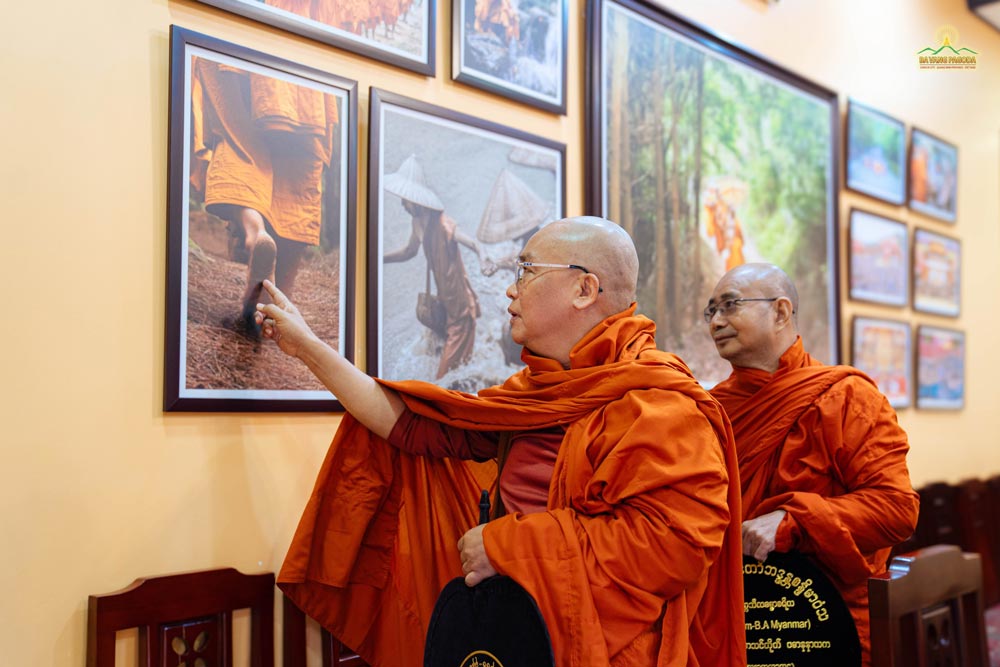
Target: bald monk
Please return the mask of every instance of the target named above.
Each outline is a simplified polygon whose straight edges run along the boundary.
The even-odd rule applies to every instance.
[[[772,264],[745,264],[724,274],[703,312],[720,356],[732,363],[732,375],[712,390],[732,420],[737,442],[744,522],[742,527],[743,553],[763,561],[771,552],[796,550],[809,555],[827,573],[844,598],[857,625],[864,665],[870,665],[867,578],[885,572],[889,549],[909,537],[916,526],[919,498],[912,488],[906,463],[908,442],[892,408],[871,379],[853,367],[823,365],[806,354],[797,331],[798,294],[785,272]]]
[[[599,218],[571,218],[553,222],[532,236],[523,249],[514,281],[507,290],[512,336],[522,346],[525,368],[500,385],[470,395],[419,382],[386,382],[366,376],[312,334],[296,308],[268,282],[273,304],[258,306],[258,322],[283,351],[302,360],[327,385],[347,409],[279,575],[279,585],[302,608],[373,665],[419,666],[431,611],[442,585],[460,575],[470,587],[497,573],[509,576],[534,596],[550,634],[556,664],[580,666],[745,666],[739,497],[731,430],[719,404],[697,384],[680,358],[654,349],[654,323],[634,314],[638,259],[631,239],[619,226]],[[503,515],[475,528],[479,492],[497,479]]]

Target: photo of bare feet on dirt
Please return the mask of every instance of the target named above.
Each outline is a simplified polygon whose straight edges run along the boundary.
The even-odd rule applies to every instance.
[[[345,198],[348,91],[255,63],[250,52],[234,47],[233,54],[249,57],[248,61],[193,47],[187,60],[189,100],[184,180],[187,186],[183,210],[184,248],[170,249],[181,257],[182,271],[179,328],[178,398],[286,401],[330,400],[334,398],[303,365],[266,342],[252,316],[258,303],[268,299],[261,287],[267,278],[298,303],[317,335],[344,353],[345,307],[348,300],[344,260],[349,225],[354,223]]]

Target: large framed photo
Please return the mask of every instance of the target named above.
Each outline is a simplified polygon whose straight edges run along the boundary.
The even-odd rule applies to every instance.
[[[958,151],[956,146],[914,127],[911,133],[909,164],[909,205],[911,209],[947,222],[956,221]]]
[[[527,239],[548,222],[563,217],[565,197],[565,149],[563,144],[377,89],[371,91],[368,253],[368,371],[386,379],[415,379],[433,382],[448,388],[473,392],[500,382],[522,367],[521,349],[510,340],[507,289],[514,280],[515,263]]]
[[[898,205],[906,204],[906,129],[904,123],[870,107],[861,104],[851,99],[848,104],[845,161],[847,187],[858,192]]]
[[[825,362],[837,362],[839,346],[837,222],[839,108],[836,94],[721,39],[709,32],[642,0],[596,0],[588,4],[588,70],[587,85],[588,211],[612,219],[632,234],[640,253],[639,310],[656,321],[659,347],[680,354],[703,384],[713,385],[730,374],[730,365],[718,356],[701,314],[720,276],[744,262],[771,262],[783,268],[795,282],[800,296],[799,322],[807,350]]]
[[[303,365],[263,338],[252,316],[257,302],[268,300],[261,289],[264,278],[273,280],[298,306],[317,335],[350,359],[352,354],[357,111],[357,86],[355,82],[174,26],[171,31],[170,107],[164,409],[199,411],[294,411],[340,409],[339,402]]]
[[[361,55],[422,74],[435,76],[435,46],[436,0],[399,0],[395,2],[380,0],[314,0],[307,2],[292,0],[198,0],[204,3]]]
[[[919,326],[917,337],[917,391],[916,404],[918,408],[945,409],[960,409],[964,407],[965,389],[965,334],[959,331],[929,326]]]
[[[566,113],[567,0],[522,0],[512,3],[507,0],[453,0],[453,51],[452,72],[455,80],[551,111]]]
[[[911,406],[912,367],[911,363],[912,357],[911,327],[908,323],[891,320],[856,316],[853,320],[852,351],[852,365],[866,373],[873,379],[894,408],[904,408]]]
[[[909,268],[908,229],[904,223],[863,211],[855,209],[850,212],[849,235],[850,260],[849,265],[849,296],[853,299],[895,306],[906,306],[909,298]]]
[[[960,315],[961,275],[961,246],[959,240],[917,227],[914,233],[913,262],[913,309],[928,313],[956,317]]]

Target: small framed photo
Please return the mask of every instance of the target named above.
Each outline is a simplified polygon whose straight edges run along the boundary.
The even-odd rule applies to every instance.
[[[257,302],[266,300],[261,281],[269,278],[295,302],[317,335],[350,359],[352,351],[357,159],[357,83],[175,26],[171,34],[164,410],[171,411],[327,411],[341,409],[338,401],[303,365],[263,338],[252,316]]]
[[[851,100],[848,105],[846,143],[846,183],[848,188],[893,204],[902,205],[906,200],[906,131],[904,123],[872,108]]]
[[[911,209],[947,222],[956,221],[958,151],[956,146],[918,129],[914,128],[911,135],[909,162],[909,205]]]
[[[523,0],[511,3],[507,0],[453,0],[453,42],[452,75],[455,80],[550,111],[564,114],[566,110],[568,0]]]
[[[521,348],[510,339],[507,290],[514,280],[517,259],[530,235],[551,221],[563,217],[565,202],[565,146],[551,140],[374,88],[371,92],[368,248],[367,370],[383,379],[420,379],[452,389],[472,392],[501,382],[522,367]]]
[[[965,387],[965,333],[959,331],[929,326],[919,326],[917,337],[917,391],[916,404],[918,408],[943,409],[960,409],[964,407]]]
[[[960,314],[961,270],[961,248],[959,240],[918,228],[914,231],[913,254],[913,308],[918,311],[940,315],[956,317]]]
[[[906,306],[909,298],[909,272],[908,229],[904,223],[863,211],[854,209],[850,212],[849,243],[849,294],[852,299],[894,306]]]
[[[394,3],[381,0],[312,0],[308,2],[289,0],[198,0],[204,3],[373,59],[433,77],[435,73],[435,46],[436,0],[400,0]]]
[[[908,323],[885,319],[880,319],[856,316],[853,320],[852,353],[852,365],[863,371],[873,379],[894,408],[905,408],[911,406],[912,364],[911,328]]]

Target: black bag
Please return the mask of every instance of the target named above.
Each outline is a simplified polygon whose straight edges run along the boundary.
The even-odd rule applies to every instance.
[[[428,265],[427,272],[426,291],[418,294],[416,309],[416,314],[418,321],[437,335],[445,338],[447,330],[447,311],[444,301],[437,295],[430,292],[430,270]]]
[[[445,586],[434,607],[425,644],[424,667],[467,667],[489,665],[500,667],[553,667],[554,663],[550,639],[546,625],[532,596],[513,580],[505,576],[494,576],[471,588],[466,585],[463,577],[455,578]]]

